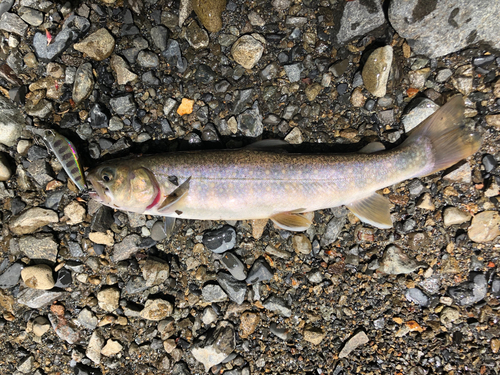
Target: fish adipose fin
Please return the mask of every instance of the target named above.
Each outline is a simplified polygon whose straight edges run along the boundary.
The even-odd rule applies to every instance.
[[[274,215],[270,218],[278,228],[291,231],[303,231],[307,230],[312,223],[312,221],[307,218],[304,213],[285,212]]]
[[[477,133],[468,130],[464,125],[464,103],[461,95],[456,95],[436,112],[428,118],[412,131],[408,139],[403,143],[401,147],[408,146],[414,143],[418,143],[423,139],[427,139],[431,142],[434,161],[430,168],[425,170],[425,173],[417,176],[420,177],[428,175],[447,168],[468,157],[477,152],[481,144],[481,136]]]
[[[160,212],[164,212],[168,209],[171,208],[178,202],[187,194],[189,189],[189,185],[191,177],[187,179],[163,200],[163,202],[158,206],[157,211]]]
[[[349,210],[362,221],[380,229],[384,229],[391,228],[393,225],[390,215],[391,204],[388,199],[376,193],[375,193],[370,196],[346,205]]]

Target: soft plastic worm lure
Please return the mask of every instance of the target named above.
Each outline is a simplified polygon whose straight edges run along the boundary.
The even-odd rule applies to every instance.
[[[65,137],[50,129],[40,129],[32,127],[30,130],[36,135],[40,136],[49,149],[53,152],[69,177],[81,192],[87,188],[82,168],[81,167],[76,149],[72,143]]]

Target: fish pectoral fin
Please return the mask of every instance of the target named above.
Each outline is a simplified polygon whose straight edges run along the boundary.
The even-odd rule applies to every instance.
[[[365,198],[346,205],[349,210],[362,221],[380,229],[385,229],[393,227],[392,220],[390,214],[391,204],[388,199],[374,192],[371,196]]]
[[[274,215],[270,219],[274,222],[276,226],[282,229],[292,231],[303,231],[307,230],[312,223],[312,221],[307,217],[307,213],[285,212]]]
[[[167,196],[165,198],[162,202],[157,209],[158,212],[163,212],[170,208],[171,208],[183,198],[187,195],[189,189],[189,185],[191,177],[187,179],[171,193]]]
[[[360,151],[359,149],[359,153],[363,153],[367,154],[383,151],[386,149],[384,145],[380,142],[372,142],[363,147]]]

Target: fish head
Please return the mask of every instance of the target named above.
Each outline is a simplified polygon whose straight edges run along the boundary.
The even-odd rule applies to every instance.
[[[159,199],[160,191],[157,181],[151,171],[143,167],[135,167],[126,163],[121,163],[117,165],[107,164],[100,166],[93,170],[88,174],[87,179],[95,191],[88,192],[92,198],[105,205],[118,209],[141,213],[145,211]]]

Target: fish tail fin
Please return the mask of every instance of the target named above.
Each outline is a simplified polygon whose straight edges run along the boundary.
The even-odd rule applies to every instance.
[[[429,175],[441,170],[445,169],[470,156],[477,152],[481,144],[481,135],[468,129],[464,125],[464,103],[461,95],[456,95],[437,111],[418,126],[410,132],[409,138],[403,143],[402,147],[407,146],[411,144],[418,143],[424,139],[430,143],[432,152],[432,163],[418,177]]]

